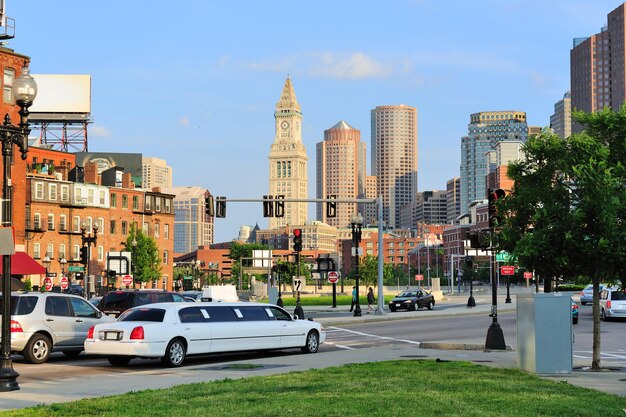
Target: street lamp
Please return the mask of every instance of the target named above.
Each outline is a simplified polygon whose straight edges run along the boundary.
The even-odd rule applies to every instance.
[[[28,138],[30,131],[28,120],[29,111],[28,110],[37,94],[37,86],[35,81],[30,75],[29,68],[25,65],[21,70],[20,76],[13,81],[12,93],[19,108],[20,121],[19,126],[14,126],[9,115],[5,115],[4,122],[0,127],[0,139],[2,143],[3,170],[2,207],[2,227],[12,227],[12,190],[11,173],[13,150],[13,144],[17,145],[21,153],[21,158],[25,161],[28,150]],[[12,391],[20,389],[17,379],[19,375],[13,368],[11,354],[11,257],[9,253],[3,254],[2,267],[2,323],[1,338],[2,342],[0,358],[0,392]]]
[[[84,220],[81,224],[81,235],[82,245],[84,252],[84,257],[83,261],[85,265],[86,273],[85,279],[86,281],[86,293],[91,297],[91,288],[90,265],[91,253],[90,248],[92,244],[95,247],[97,243],[97,239],[98,223],[96,222],[92,224],[92,232],[87,234],[87,224]]]
[[[136,282],[136,269],[135,265],[136,259],[136,250],[138,242],[137,243],[136,236],[133,236],[133,238],[131,242],[132,249],[131,254],[132,271],[131,271],[133,275],[133,282]]]
[[[362,315],[359,300],[359,247],[361,239],[362,228],[363,220],[361,213],[357,213],[357,214],[353,216],[351,220],[352,236],[353,249],[355,260],[355,272],[356,284],[355,305],[353,317],[358,317]],[[383,256],[380,253],[379,256]]]
[[[46,273],[46,278],[48,278],[49,272],[49,267],[51,263],[51,260],[49,256],[47,254],[42,260],[42,262],[44,265]]]
[[[65,257],[63,257],[59,260],[60,266],[61,264],[62,277],[64,277],[65,276],[67,260]]]

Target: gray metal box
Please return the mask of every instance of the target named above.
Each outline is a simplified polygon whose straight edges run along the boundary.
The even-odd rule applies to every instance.
[[[573,360],[572,349],[572,326],[571,297],[560,293],[551,293],[545,294],[539,293],[537,294],[523,294],[517,295],[517,357],[518,367],[524,370],[540,374],[561,374],[572,373]]]

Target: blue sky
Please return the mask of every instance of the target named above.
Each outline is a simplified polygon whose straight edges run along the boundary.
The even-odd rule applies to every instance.
[[[368,175],[370,167],[370,110],[378,105],[405,104],[418,108],[419,190],[445,189],[446,180],[459,175],[460,139],[466,133],[470,113],[494,110],[526,110],[529,124],[547,126],[555,104],[569,88],[569,54],[573,38],[597,33],[606,22],[606,15],[622,2],[613,0],[440,1],[435,0],[375,1],[218,1],[194,0],[164,1],[6,0],[6,14],[16,20],[16,36],[7,46],[32,58],[31,72],[51,74],[91,74],[93,123],[89,129],[89,151],[134,152],[165,159],[174,170],[174,186],[198,185],[230,198],[259,198],[268,191],[268,151],[274,137],[274,110],[286,77],[289,73],[303,112],[303,140],[309,154],[309,196],[315,197],[315,144],[323,139],[323,131],[343,119],[359,130],[368,150]],[[233,203],[227,206],[227,219],[216,219],[216,242],[236,238],[240,224],[267,226],[261,204]]]

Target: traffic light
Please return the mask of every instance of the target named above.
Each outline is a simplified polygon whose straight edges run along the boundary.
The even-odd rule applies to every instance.
[[[83,264],[87,264],[88,260],[88,247],[86,246],[84,246],[80,248],[80,262]]]
[[[215,202],[216,206],[215,213],[215,217],[220,218],[225,218],[226,216],[226,197],[222,196],[218,197],[216,197]]]
[[[498,212],[497,207],[497,201],[502,198],[506,195],[505,191],[501,189],[493,189],[489,188],[488,193],[488,209],[489,227],[492,228],[496,227],[500,221],[499,220]]]
[[[467,268],[472,268],[473,266],[473,257],[469,256],[466,256],[464,260],[465,266]]]
[[[335,218],[336,216],[336,202],[334,201],[330,201],[326,202],[326,217],[329,218]],[[336,199],[337,195],[329,195],[328,194],[327,199]]]
[[[210,196],[205,197],[205,214],[210,217],[214,217],[214,200],[213,196],[209,195]]]
[[[83,280],[84,278],[84,273],[82,272],[75,272],[74,275],[74,279],[77,280]]]
[[[274,211],[273,196],[271,195],[264,195],[263,198],[263,217],[274,217]]]
[[[276,217],[284,217],[284,195],[277,195],[275,200],[274,215]]]
[[[293,232],[293,245],[294,251],[298,252],[302,251],[302,230],[300,229],[294,229]]]

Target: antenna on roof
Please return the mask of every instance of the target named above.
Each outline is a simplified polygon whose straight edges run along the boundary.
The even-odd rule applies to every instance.
[[[15,20],[6,16],[5,9],[5,0],[0,0],[0,40],[6,40],[14,38],[15,32]]]

